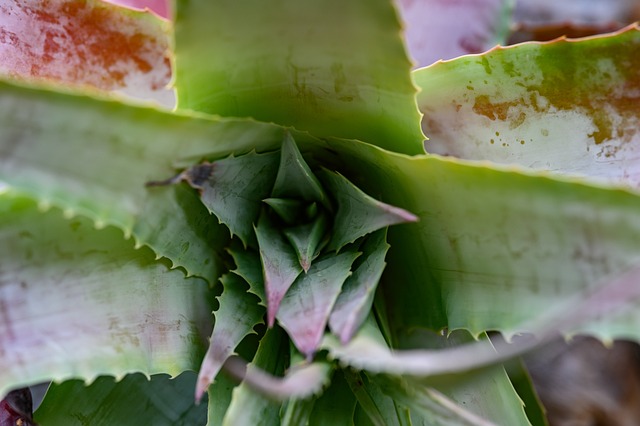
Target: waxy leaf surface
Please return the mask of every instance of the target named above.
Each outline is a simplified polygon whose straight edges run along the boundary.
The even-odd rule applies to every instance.
[[[260,154],[251,153],[238,157],[231,157],[217,161],[211,165],[211,173],[208,179],[203,183],[201,191],[202,201],[209,210],[217,216],[221,223],[225,224],[233,235],[237,235],[246,246],[255,243],[255,236],[253,226],[258,220],[263,199],[269,196],[276,173],[278,156],[274,153]]]
[[[426,144],[428,152],[472,160],[483,160],[577,176],[587,176],[599,182],[622,181],[636,188],[640,183],[640,118],[638,106],[640,102],[640,31],[636,25],[617,34],[581,40],[561,40],[542,44],[534,43],[496,49],[481,56],[464,57],[416,71],[413,76],[422,90],[418,97],[419,107],[424,114],[423,127],[430,139]]]
[[[91,380],[100,374],[121,377],[126,373],[137,371],[147,374],[164,373],[175,375],[185,370],[197,369],[211,325],[210,314],[210,291],[205,281],[195,278],[185,279],[183,271],[170,271],[166,265],[155,261],[153,253],[147,248],[135,250],[131,241],[124,240],[122,232],[112,227],[98,231],[84,218],[64,219],[57,209],[43,214],[32,201],[10,191],[0,195],[0,257],[0,288],[3,316],[0,332],[2,355],[0,359],[0,394],[4,394],[8,389],[46,381],[73,378]]]
[[[359,253],[345,252],[338,255],[325,255],[314,262],[308,272],[300,275],[283,298],[277,317],[280,324],[288,333],[296,347],[308,358],[312,356],[320,343],[331,311],[345,280],[350,274],[351,266]]]
[[[196,388],[196,401],[200,399],[219,372],[227,358],[235,353],[236,348],[243,338],[254,332],[254,327],[262,321],[264,310],[258,303],[258,298],[247,293],[247,286],[242,278],[234,274],[227,274],[222,277],[223,293],[218,299],[220,307],[215,313],[215,322],[210,340],[210,344],[199,371],[198,381]]]
[[[116,91],[132,97],[152,100],[171,108],[175,102],[173,92],[167,88],[171,77],[169,57],[169,24],[151,14],[117,7],[99,0],[23,0],[6,2],[0,7],[0,73],[21,78],[33,78],[67,86],[83,86],[104,91]]]
[[[359,238],[382,228],[406,222],[416,222],[416,216],[400,208],[383,203],[368,195],[339,173],[325,171],[322,176],[324,181],[336,200],[337,208],[335,215],[332,236],[328,246],[328,250],[338,250]]]
[[[347,3],[340,0],[279,0],[268,3],[260,0],[238,1],[191,0],[178,2],[175,24],[175,85],[178,92],[178,107],[222,116],[249,117],[308,131],[319,137],[328,136],[362,140],[407,154],[423,153],[421,143],[424,138],[416,124],[420,120],[415,103],[415,89],[408,74],[411,65],[405,54],[401,38],[401,28],[392,4],[386,0],[354,0]]]
[[[267,214],[263,212],[255,229],[260,249],[260,257],[262,265],[265,292],[267,297],[267,322],[270,327],[273,325],[282,300],[288,290],[303,270],[293,248],[281,233]]]
[[[353,273],[345,282],[331,314],[329,324],[331,331],[340,338],[341,343],[346,344],[368,316],[371,310],[377,286],[386,264],[384,260],[389,246],[386,242],[386,230],[381,230],[368,237],[360,248],[362,255],[357,261]]]
[[[94,426],[129,425],[151,424],[155,426],[184,426],[205,425],[207,416],[206,404],[195,405],[192,394],[196,379],[196,373],[189,371],[172,378],[166,375],[154,375],[149,379],[141,374],[132,374],[117,382],[111,377],[100,377],[88,386],[82,380],[72,380],[59,384],[52,384],[47,391],[45,398],[35,414],[35,420],[40,424],[54,426],[78,426],[89,423]]]

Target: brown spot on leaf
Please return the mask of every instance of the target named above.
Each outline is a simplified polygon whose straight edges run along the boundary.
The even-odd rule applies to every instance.
[[[136,84],[146,85],[148,90],[164,88],[169,81],[170,75],[168,52],[168,39],[161,21],[139,13],[128,11],[124,14],[120,8],[98,2],[88,2],[77,0],[19,0],[3,8],[0,35],[0,71],[20,77],[33,77],[77,84],[84,84],[105,90],[121,89],[127,85],[127,76],[136,76]]]

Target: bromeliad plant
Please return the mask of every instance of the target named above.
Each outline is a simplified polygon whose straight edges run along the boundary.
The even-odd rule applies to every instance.
[[[140,424],[216,424],[544,424],[527,380],[513,384],[501,363],[535,344],[493,347],[484,332],[535,332],[543,342],[555,332],[591,332],[602,338],[638,338],[636,299],[640,198],[634,188],[637,137],[638,31],[635,26],[613,36],[580,41],[528,44],[440,63],[411,73],[394,4],[386,0],[338,1],[177,1],[173,25],[149,15],[90,1],[58,0],[10,4],[4,22],[6,76],[0,84],[0,235],[1,391],[54,380],[35,419],[43,424]],[[178,107],[171,111],[95,91],[96,87],[165,100],[166,58],[157,55],[170,45]],[[30,51],[40,38],[25,40],[24,22],[42,26],[43,48]],[[417,100],[430,149],[444,155],[424,155]],[[496,16],[503,17],[506,2],[494,2]],[[417,97],[412,78],[422,89]]]

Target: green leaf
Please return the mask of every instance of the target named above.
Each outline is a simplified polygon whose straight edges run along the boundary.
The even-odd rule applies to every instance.
[[[397,377],[386,377],[380,376],[376,378],[382,387],[384,392],[388,394],[395,400],[407,405],[412,411],[412,419],[419,418],[422,424],[437,426],[497,426],[498,424],[487,420],[477,415],[457,404],[435,389],[413,385],[402,379]]]
[[[0,395],[13,388],[51,380],[61,381],[70,378],[80,378],[90,381],[99,375],[111,375],[121,378],[127,373],[137,371],[147,374],[164,373],[175,375],[187,369],[197,369],[211,325],[210,311],[211,293],[204,279],[185,279],[183,272],[169,270],[167,266],[154,260],[154,255],[148,248],[134,249],[133,242],[124,240],[121,231],[111,227],[97,231],[89,220],[79,217],[66,221],[58,210],[38,211],[35,203],[14,191],[6,189],[0,196],[0,258],[0,287],[3,315],[0,344],[3,350],[0,378]]]
[[[42,208],[53,206],[61,208],[68,216],[79,215],[89,217],[99,226],[114,225],[123,230],[126,236],[133,235],[139,245],[149,245],[158,255],[171,257],[175,266],[183,266],[188,272],[215,281],[222,271],[212,256],[228,238],[227,230],[210,219],[195,193],[167,188],[145,188],[145,183],[175,175],[174,163],[181,159],[190,167],[212,153],[218,158],[231,152],[248,152],[261,140],[263,150],[278,148],[284,131],[276,126],[246,121],[220,121],[173,114],[149,108],[20,86],[7,82],[0,82],[0,180],[37,200]],[[168,226],[163,232],[157,232],[156,226]]]
[[[207,411],[208,411],[207,418],[208,416],[207,426],[222,426],[222,422],[225,414],[231,402],[232,394],[233,390],[236,386],[235,381],[225,374],[218,374],[215,381],[210,385],[207,391],[208,398]]]
[[[640,78],[640,30],[635,26],[618,33],[581,40],[561,40],[539,44],[534,43],[493,50],[481,56],[460,58],[417,71],[413,74],[417,84],[423,89],[418,96],[419,107],[424,114],[423,126],[430,139],[426,146],[429,152],[473,160],[484,160],[577,176],[587,176],[599,182],[625,182],[635,188],[640,180],[640,164],[637,159],[640,136],[638,129],[637,91]]]
[[[267,198],[262,201],[273,209],[276,214],[288,225],[293,225],[298,221],[300,214],[304,208],[304,202],[294,199]]]
[[[192,391],[196,381],[196,373],[186,372],[172,379],[165,375],[152,375],[150,380],[141,374],[126,375],[119,383],[111,377],[100,377],[88,386],[82,380],[72,380],[50,386],[42,403],[35,413],[35,419],[39,424],[72,426],[95,425],[134,425],[147,424],[156,426],[189,426],[206,424],[207,404],[195,405],[192,396]]]
[[[351,265],[360,253],[347,252],[337,255],[326,255],[320,258],[313,263],[308,273],[303,274],[298,277],[284,297],[277,315],[279,323],[288,333],[298,350],[309,359],[313,356],[319,345],[332,309],[344,282],[350,274]]]
[[[261,215],[255,230],[259,245],[264,281],[265,292],[267,297],[267,324],[271,327],[280,308],[281,302],[287,291],[302,271],[294,250],[264,211]]]
[[[249,384],[244,382],[234,389],[231,403],[224,417],[222,424],[224,426],[228,425],[232,426],[272,425],[278,423],[281,403],[272,400],[252,389]],[[275,375],[281,375],[286,368],[287,358],[281,355],[286,347],[286,336],[280,328],[270,328],[261,341],[253,361],[249,364],[248,368],[258,368]]]
[[[332,332],[339,337],[342,344],[346,344],[351,338],[368,316],[372,306],[377,286],[386,264],[384,260],[389,246],[386,242],[386,228],[370,235],[360,248],[362,255],[357,261],[357,265],[354,269],[353,273],[345,282],[341,292],[337,299],[329,320],[329,325]]]
[[[259,297],[261,306],[267,307],[267,300],[265,292],[264,282],[260,257],[257,253],[240,247],[233,244],[227,250],[232,257],[236,265],[236,269],[231,272],[243,278],[249,284],[249,288],[248,292],[254,294]]]
[[[599,187],[541,173],[497,169],[434,156],[408,158],[360,144],[336,141],[330,141],[330,150],[320,149],[313,156],[339,170],[351,169],[356,182],[365,191],[379,193],[382,200],[418,213],[420,222],[390,228],[388,240],[390,245],[382,288],[392,336],[399,330],[412,327],[466,329],[476,334],[486,330],[526,331],[547,312],[567,310],[567,301],[595,290],[635,264],[640,255],[636,242],[640,236],[640,197],[635,193],[614,187]],[[575,330],[594,332],[602,338],[639,336],[635,310],[629,309],[619,314],[601,318],[589,325],[576,326]],[[526,299],[526,304],[512,302]],[[331,151],[340,153],[339,159]]]
[[[300,265],[305,273],[308,271],[312,262],[320,253],[322,245],[328,241],[328,231],[330,227],[327,218],[325,214],[320,214],[313,222],[295,227],[286,228],[282,231],[291,244],[295,251],[299,261]]]
[[[408,74],[411,65],[405,54],[400,34],[401,28],[392,4],[386,0],[361,0],[345,3],[338,0],[308,0],[303,3],[293,0],[280,0],[269,3],[257,0],[248,0],[240,4],[232,0],[215,1],[177,1],[175,24],[175,86],[178,92],[178,108],[235,117],[253,117],[261,121],[272,122],[311,132],[315,135],[358,139],[408,154],[423,153],[423,136],[416,125],[419,121],[415,103],[415,89]]]
[[[226,274],[221,279],[224,288],[219,300],[220,307],[215,313],[215,324],[211,335],[209,348],[201,365],[196,390],[196,400],[200,399],[219,372],[227,358],[233,354],[235,349],[245,336],[254,332],[254,327],[262,321],[264,310],[258,303],[258,298],[250,295],[246,292],[246,283],[240,276],[233,274]]]
[[[407,410],[402,408],[392,399],[381,391],[380,387],[363,372],[356,372],[345,369],[344,374],[349,385],[358,402],[358,408],[368,421],[366,424],[371,424],[375,426],[402,426],[411,424]],[[356,424],[365,423],[364,418],[356,423]],[[360,415],[356,410],[356,416]]]
[[[200,189],[203,204],[227,226],[233,235],[237,235],[245,245],[253,245],[255,238],[253,227],[257,221],[262,205],[262,200],[269,196],[276,174],[278,157],[276,153],[257,154],[253,152],[239,157],[232,157],[216,161],[208,166],[201,184],[192,181],[192,185]],[[202,166],[195,166],[195,170],[201,170]]]
[[[342,371],[335,371],[331,380],[331,385],[327,388],[319,399],[315,403],[309,417],[309,426],[322,426],[326,425],[339,426],[352,426],[355,407],[357,402],[346,380]]]
[[[335,198],[338,207],[335,214],[333,234],[328,246],[328,250],[337,250],[361,237],[379,229],[396,224],[416,221],[417,217],[403,209],[386,204],[375,199],[366,194],[343,176],[337,173],[326,170],[322,176],[325,183]]]
[[[276,198],[302,200],[309,202],[318,202],[329,208],[329,202],[321,184],[310,169],[297,147],[291,135],[287,132],[284,138],[281,150],[280,162],[278,171],[271,195],[271,197]]]

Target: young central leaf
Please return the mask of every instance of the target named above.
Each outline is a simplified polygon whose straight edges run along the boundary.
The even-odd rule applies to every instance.
[[[354,252],[346,252],[341,254],[326,256],[313,263],[308,273],[300,275],[283,300],[277,315],[279,322],[288,333],[296,346],[307,358],[311,358],[321,341],[330,313],[342,287],[343,283],[351,273],[351,266],[360,253]]]
[[[255,228],[255,231],[260,249],[260,253],[263,269],[264,281],[267,298],[267,320],[269,327],[273,326],[276,314],[278,310],[281,300],[291,285],[302,270],[294,250],[277,228],[266,212],[263,212]]]
[[[293,139],[288,132],[284,138],[281,151],[280,165],[273,189],[272,194],[272,198],[289,198],[320,202],[324,207],[329,207],[327,198],[321,184],[312,172],[297,148]]]

